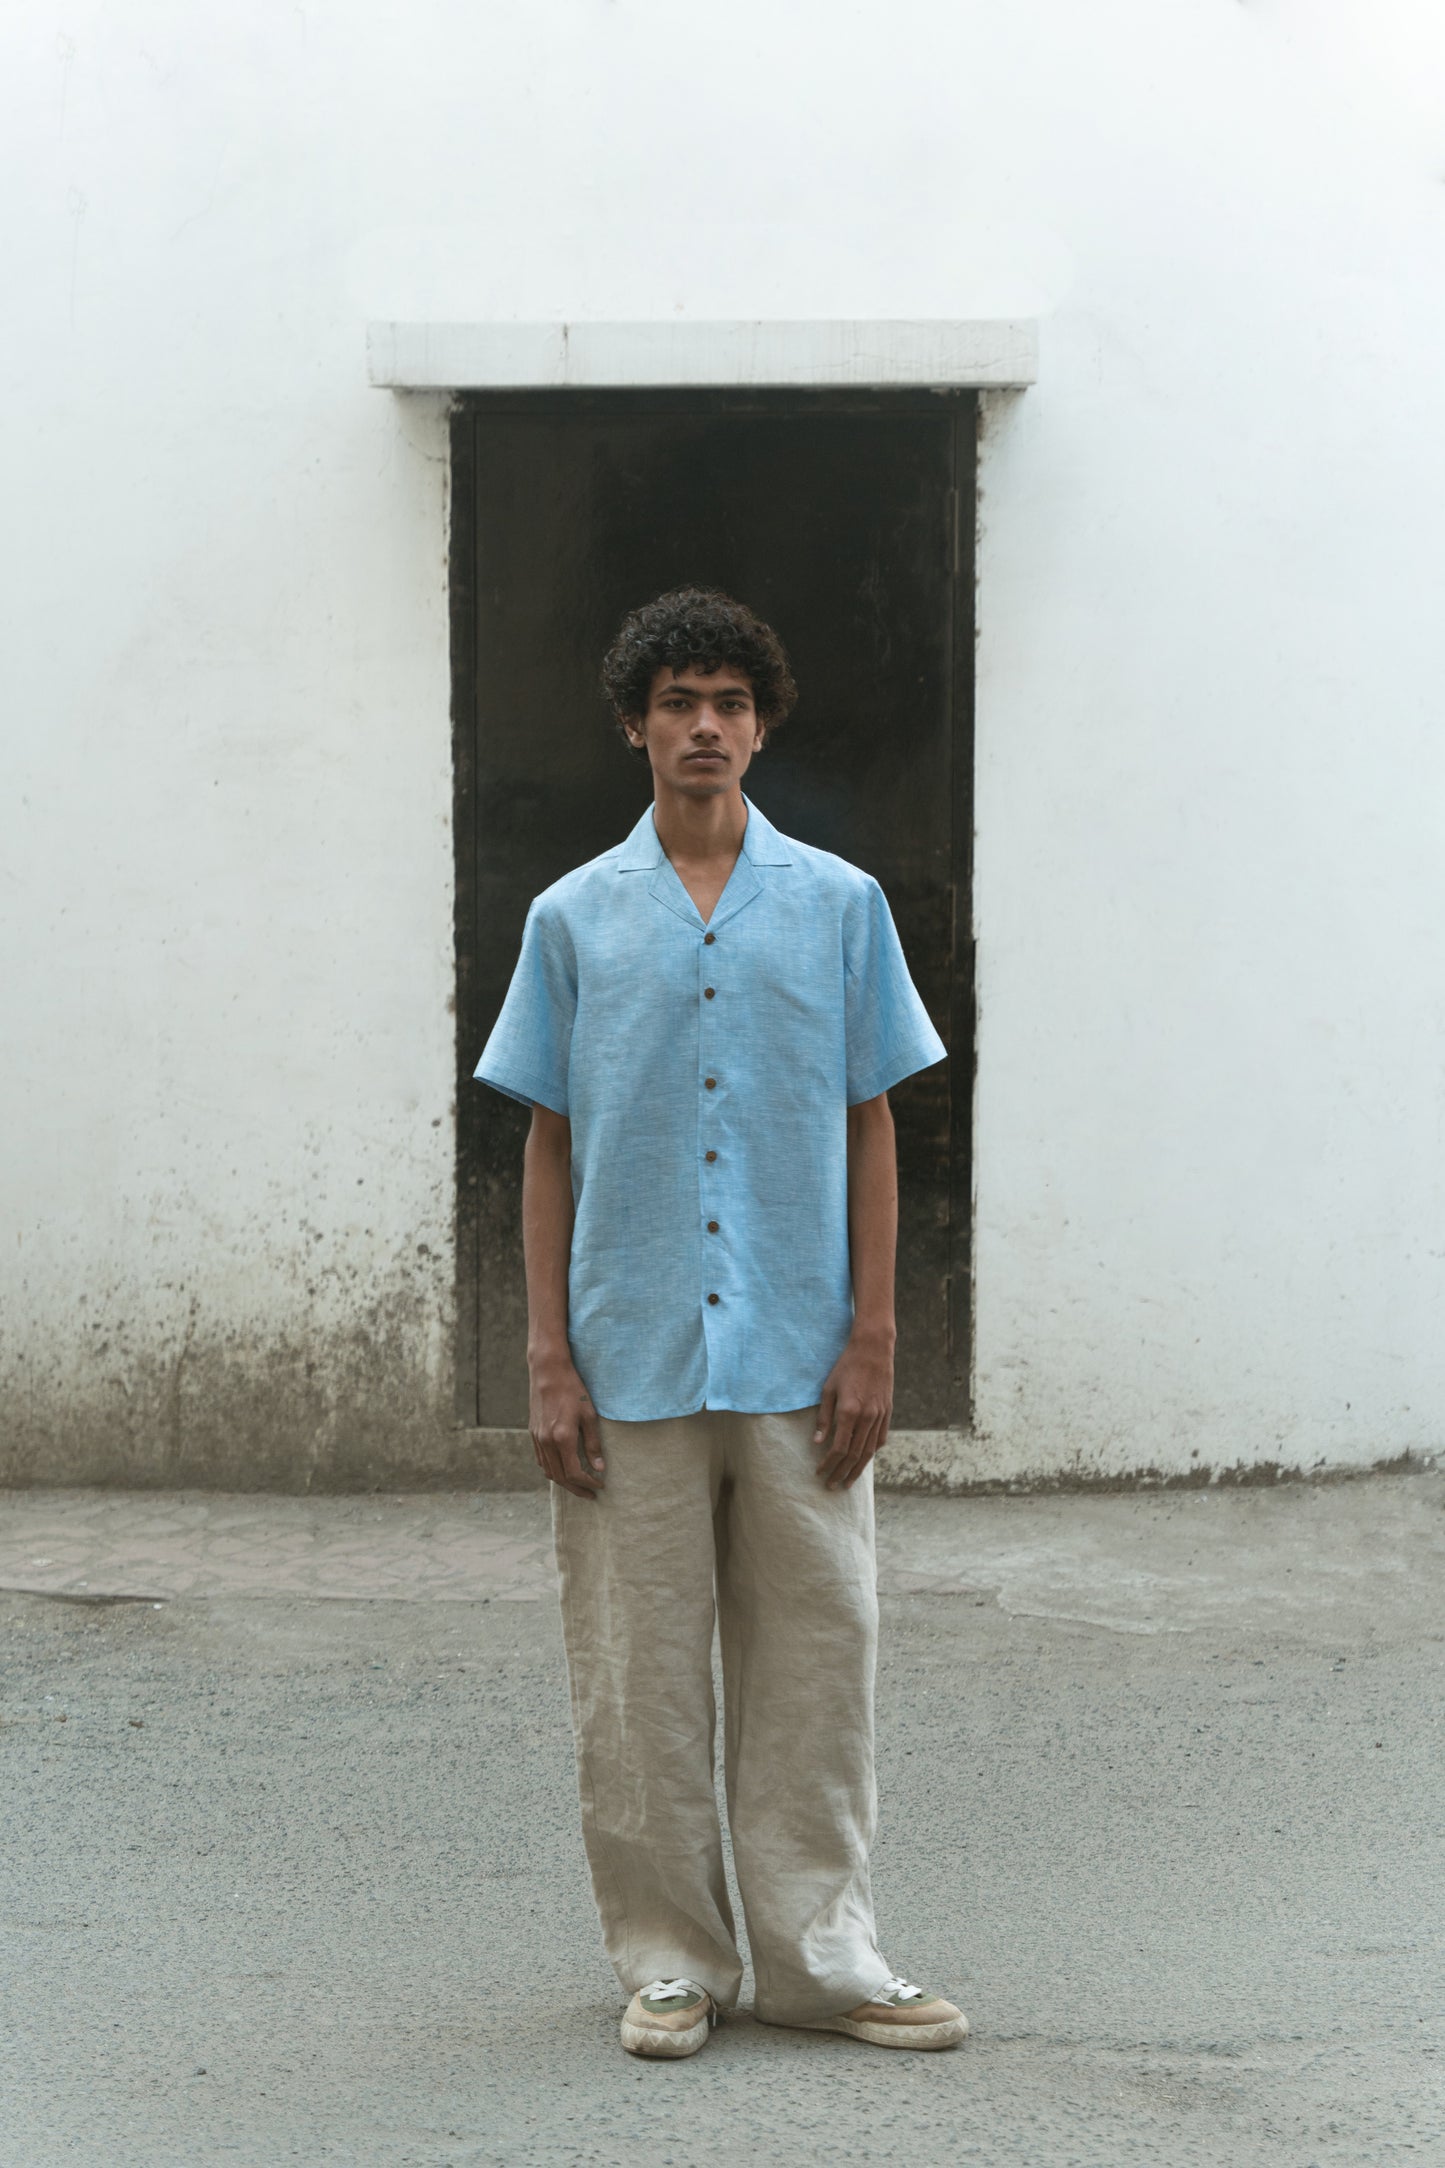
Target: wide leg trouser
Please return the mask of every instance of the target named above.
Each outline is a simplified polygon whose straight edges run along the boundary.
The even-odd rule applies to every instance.
[[[838,2013],[866,1999],[890,1974],[876,1944],[867,1859],[876,1821],[872,1718],[877,1616],[871,1467],[847,1490],[828,1491],[815,1473],[814,1409],[758,1416],[719,1411],[652,1423],[602,1422],[607,1488],[593,1504],[553,1487],[552,1500],[585,1842],[608,1954],[627,1993],[658,1977],[693,1976],[725,2010],[737,2001],[742,1969],[725,1883],[714,1783],[715,1712],[711,1657],[716,1602],[725,1689],[725,1775],[729,1822],[755,1974],[757,2015],[777,2023]]]

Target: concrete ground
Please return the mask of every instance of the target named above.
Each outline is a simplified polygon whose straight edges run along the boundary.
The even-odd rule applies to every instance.
[[[0,1814],[5,2168],[207,2168],[207,2164],[643,2164],[980,2163],[982,2168],[1101,2168],[1445,2162],[1445,1900],[1445,1478],[1415,1475],[1315,1488],[1033,1499],[881,1500],[880,1836],[874,1881],[889,1959],[964,2004],[975,2035],[945,2056],[891,2054],[832,2037],[730,2023],[694,2062],[644,2066],[617,2047],[618,1996],[598,1944],[577,1833],[566,1703],[540,1496],[287,1499],[23,1492],[0,1499]]]

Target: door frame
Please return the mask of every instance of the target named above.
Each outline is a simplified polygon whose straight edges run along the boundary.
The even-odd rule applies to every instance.
[[[952,1355],[949,1434],[971,1427],[975,1338],[974,1144],[977,1073],[976,977],[973,896],[977,478],[982,404],[974,387],[799,388],[735,389],[700,385],[695,387],[466,390],[456,394],[450,411],[449,586],[453,803],[456,1102],[455,1135],[455,1418],[459,1429],[480,1429],[479,1360],[481,1345],[480,1088],[472,1074],[481,1050],[475,1032],[470,968],[482,934],[477,890],[479,787],[475,694],[480,658],[476,576],[479,497],[475,421],[481,414],[552,413],[580,422],[590,414],[835,415],[937,411],[940,398],[951,406],[952,561],[950,567],[949,674],[953,721],[952,967],[948,1024],[951,1063],[967,1048],[966,1083],[955,1066],[950,1129],[948,1335]]]

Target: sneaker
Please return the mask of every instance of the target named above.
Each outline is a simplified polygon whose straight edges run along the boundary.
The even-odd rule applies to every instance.
[[[835,2030],[873,2045],[914,2050],[939,2050],[957,2045],[968,2033],[968,2021],[956,2006],[898,1977],[890,1977],[868,2001],[837,2017],[807,2021],[809,2029]]]
[[[710,2028],[718,2023],[718,2014],[709,1993],[697,1983],[686,1978],[660,1979],[635,1992],[621,2022],[621,2043],[632,2054],[653,2058],[682,2058],[696,2053],[706,2041]]]

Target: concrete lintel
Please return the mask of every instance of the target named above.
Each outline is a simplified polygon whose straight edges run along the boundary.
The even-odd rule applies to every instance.
[[[371,383],[390,389],[743,388],[1004,388],[1031,385],[1037,378],[1037,324],[1032,321],[822,321],[467,323],[371,322],[366,332]]]

